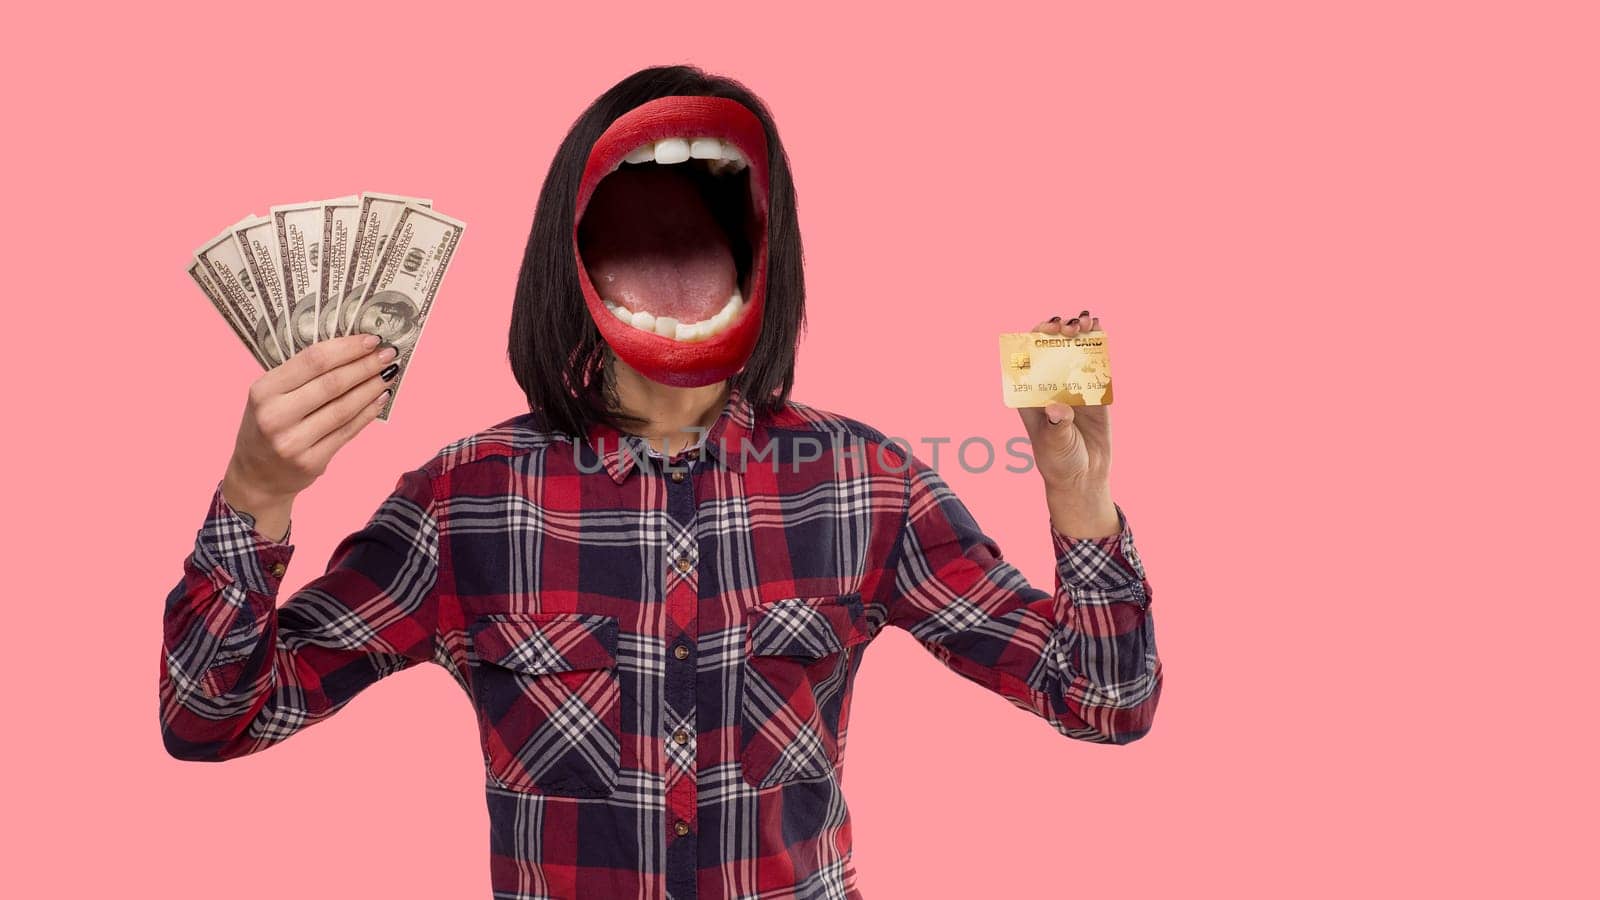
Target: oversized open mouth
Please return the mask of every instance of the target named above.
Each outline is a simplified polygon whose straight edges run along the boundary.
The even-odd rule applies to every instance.
[[[649,102],[618,118],[593,146],[581,183],[574,220],[574,245],[585,301],[604,338],[621,357],[651,379],[678,385],[708,384],[726,377],[742,366],[758,335],[765,296],[768,177],[765,134],[759,120],[742,104],[722,98],[675,96]]]

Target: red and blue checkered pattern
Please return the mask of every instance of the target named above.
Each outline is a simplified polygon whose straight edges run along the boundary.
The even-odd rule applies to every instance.
[[[760,418],[736,391],[701,447],[662,460],[638,439],[599,425],[581,439],[547,430],[536,413],[523,414],[448,445],[400,480],[365,525],[339,543],[326,571],[277,604],[292,544],[266,539],[217,492],[165,608],[160,697],[165,748],[179,759],[218,761],[258,752],[330,716],[378,679],[426,661],[449,670],[477,714],[491,827],[491,880],[498,900],[562,898],[858,898],[848,810],[840,790],[853,681],[872,638],[887,624],[906,629],[946,666],[1078,740],[1126,744],[1148,731],[1163,684],[1151,617],[1151,589],[1122,510],[1120,535],[1085,541],[1051,533],[1057,562],[1053,592],[1034,588],[1010,565],[935,470],[860,422],[796,403]]]

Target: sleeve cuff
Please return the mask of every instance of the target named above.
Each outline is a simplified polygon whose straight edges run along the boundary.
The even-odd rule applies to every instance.
[[[1051,531],[1059,578],[1069,587],[1102,591],[1131,592],[1141,606],[1147,606],[1149,598],[1146,574],[1134,543],[1133,533],[1122,508],[1115,504],[1120,531],[1114,535],[1092,538],[1074,538],[1063,535],[1052,526]]]
[[[197,535],[195,551],[196,560],[219,584],[238,583],[253,591],[274,597],[295,548],[290,542],[292,525],[281,540],[272,540],[255,530],[255,518],[247,512],[234,509],[223,497],[220,478],[212,496],[204,522]]]

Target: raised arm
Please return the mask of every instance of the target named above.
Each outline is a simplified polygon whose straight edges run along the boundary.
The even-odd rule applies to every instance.
[[[253,517],[230,507],[219,483],[180,580],[167,597],[164,617],[160,695],[161,730],[168,753],[180,759],[218,761],[260,751],[335,713],[362,690],[382,678],[433,657],[436,645],[438,539],[431,477],[420,468],[404,474],[364,527],[341,540],[326,570],[278,606],[276,600],[294,545],[271,540],[254,530]]]
[[[278,594],[291,554],[289,515],[294,497],[322,473],[332,455],[377,415],[392,368],[374,339],[354,335],[311,345],[252,384],[234,455],[215,489],[179,581],[165,599],[159,685],[160,727],[167,752],[180,759],[217,761],[259,751],[332,714],[376,680],[433,656],[437,629],[438,528],[433,483],[426,467],[405,473],[363,528],[340,541],[326,570],[279,606]]]
[[[1162,673],[1155,642],[1151,588],[1121,507],[1115,509],[1121,532],[1109,537],[1076,540],[1049,529],[1055,553],[1054,591],[1036,589],[1010,564],[938,473],[914,458],[908,471],[906,518],[897,550],[892,589],[887,600],[888,623],[906,629],[948,668],[1046,720],[1066,737],[1124,745],[1148,732],[1159,699]]]
[[[1008,563],[938,473],[913,457],[907,469],[905,517],[896,553],[888,621],[907,629],[950,668],[1044,718],[1068,737],[1121,744],[1142,737],[1150,728],[1163,681],[1151,610],[1152,591],[1122,508],[1110,500],[1109,478],[1111,453],[1108,407],[1050,406],[1019,409],[1043,481],[1055,562],[1053,592],[1034,588]],[[1099,330],[1099,321],[1086,310],[1064,323],[1059,316],[1035,325],[1033,331],[1067,335]]]

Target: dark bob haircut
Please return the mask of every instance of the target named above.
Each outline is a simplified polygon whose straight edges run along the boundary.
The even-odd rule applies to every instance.
[[[581,436],[597,421],[622,429],[638,420],[622,414],[608,385],[607,370],[610,353],[584,303],[574,251],[572,226],[582,174],[592,146],[615,119],[641,104],[664,96],[706,96],[733,99],[750,109],[764,126],[769,154],[768,253],[765,305],[761,332],[745,367],[729,381],[759,411],[783,407],[791,391],[798,340],[804,327],[804,291],[801,243],[791,171],[771,116],[760,99],[739,82],[689,66],[661,66],[639,70],[610,88],[579,116],[556,151],[539,197],[516,288],[509,332],[509,359],[517,382],[525,392],[530,409],[543,415],[549,428]]]

